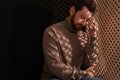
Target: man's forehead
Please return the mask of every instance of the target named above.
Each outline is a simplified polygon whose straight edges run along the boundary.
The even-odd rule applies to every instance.
[[[89,11],[80,11],[82,10],[78,11],[78,14],[83,16],[86,17],[91,17],[92,15],[93,14]]]

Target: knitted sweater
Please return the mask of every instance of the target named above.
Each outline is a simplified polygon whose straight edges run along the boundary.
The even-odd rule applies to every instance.
[[[58,77],[60,79],[65,80],[69,80],[73,79],[77,80],[77,79],[82,77],[86,75],[86,73],[85,69],[86,69],[94,63],[95,63],[96,59],[96,54],[94,48],[95,43],[94,43],[96,39],[88,34],[88,33],[81,31],[77,32],[74,30],[72,28],[68,20],[67,19],[63,21],[52,25],[45,30],[43,40],[43,47],[45,58],[44,67],[42,75],[42,80],[49,80],[54,77]]]

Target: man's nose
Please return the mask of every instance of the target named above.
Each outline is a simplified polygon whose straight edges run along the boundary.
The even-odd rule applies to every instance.
[[[81,20],[81,24],[85,26],[87,23],[87,21],[85,20]]]
[[[87,23],[85,19],[80,19],[79,22],[81,25],[85,26]]]

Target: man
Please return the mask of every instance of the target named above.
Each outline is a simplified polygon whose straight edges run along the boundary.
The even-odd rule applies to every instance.
[[[100,80],[102,79],[94,78],[93,77],[95,72],[94,69],[96,65],[96,54],[94,50],[94,48],[96,41],[96,35],[95,35],[97,30],[93,21],[89,19],[92,19],[94,12],[95,14],[96,5],[94,1],[92,0],[76,0],[75,4],[73,4],[70,8],[69,12],[70,14],[64,21],[54,24],[46,29],[44,33],[43,42],[43,47],[45,58],[44,68],[42,76],[42,80]]]

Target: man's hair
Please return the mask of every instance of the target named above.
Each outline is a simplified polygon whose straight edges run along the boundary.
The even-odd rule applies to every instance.
[[[91,12],[94,14],[96,10],[96,4],[95,0],[74,0],[73,5],[74,6],[75,6],[76,11],[81,10],[82,10],[82,9],[85,5],[89,10]]]

